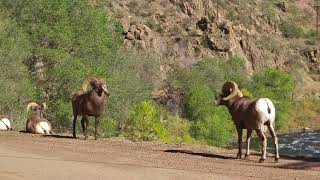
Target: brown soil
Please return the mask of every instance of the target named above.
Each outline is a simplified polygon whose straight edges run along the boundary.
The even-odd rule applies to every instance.
[[[41,179],[69,179],[110,179],[114,180],[121,179],[139,180],[144,179],[148,180],[152,179],[181,179],[185,180],[192,179],[285,179],[320,179],[320,162],[310,162],[298,160],[281,159],[279,163],[274,163],[274,157],[268,156],[266,162],[262,164],[258,163],[259,153],[253,152],[249,159],[242,159],[240,160],[232,158],[236,155],[236,150],[228,150],[205,146],[167,144],[163,144],[154,142],[146,143],[135,143],[125,140],[117,138],[105,139],[96,141],[92,139],[86,141],[81,138],[76,140],[67,135],[44,137],[40,135],[36,135],[14,132],[0,132],[0,180]]]

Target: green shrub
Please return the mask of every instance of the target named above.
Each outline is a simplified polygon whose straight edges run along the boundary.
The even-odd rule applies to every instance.
[[[228,60],[223,62],[221,65],[224,75],[224,80],[223,84],[227,81],[233,80],[234,81],[240,86],[242,86],[247,82],[248,78],[248,76],[245,71],[245,61],[241,58],[237,56],[233,56],[235,57],[232,57]],[[222,86],[219,87],[222,88]]]
[[[297,25],[290,23],[284,23],[280,25],[280,29],[283,34],[286,38],[299,38],[303,36],[304,32],[302,28]]]
[[[239,85],[243,85],[247,80],[247,76],[245,72],[245,67],[244,60],[236,56],[226,61],[219,59],[206,59],[195,64],[190,70],[182,69],[178,67],[173,67],[174,71],[168,76],[173,87],[183,90],[187,94],[191,93],[191,88],[195,85],[201,83],[209,87],[212,91],[217,92],[221,91],[222,85],[227,81],[232,80],[236,81]]]
[[[191,125],[189,121],[176,116],[169,115],[164,121],[164,123],[168,131],[169,135],[169,139],[167,140],[168,142],[177,143],[182,143],[191,144],[197,142],[189,135]]]
[[[224,146],[229,143],[233,135],[233,131],[232,122],[229,117],[228,112],[225,108],[221,107],[214,106],[213,102],[214,98],[214,94],[207,85],[197,85],[193,87],[189,97],[186,103],[187,118],[192,121],[192,125],[190,131],[192,137],[199,141],[209,145],[218,146]]]
[[[305,39],[305,44],[308,45],[315,45],[316,43],[316,39],[307,39],[306,41]]]
[[[168,132],[166,128],[160,121],[160,116],[159,116],[151,103],[146,101],[142,101],[142,102],[136,105],[132,111],[130,115],[130,118],[126,121],[124,126],[123,135],[127,138],[134,141],[152,141],[156,140],[167,141],[168,139]]]
[[[186,105],[186,110],[187,116],[189,120],[194,121],[200,120],[205,118],[213,113],[213,107],[212,109],[214,98],[214,97],[213,93],[208,86],[204,85],[194,85],[191,90],[190,96],[187,100]]]
[[[119,134],[119,130],[118,128],[117,121],[111,118],[107,117],[102,119],[101,120],[101,125],[100,129],[101,133],[101,136],[106,138],[116,136]]]
[[[111,66],[108,77],[108,85],[109,89],[112,94],[107,101],[107,115],[114,119],[122,126],[125,120],[129,118],[132,108],[138,103],[144,100],[151,99],[151,93],[154,88],[159,71],[160,72],[158,67],[159,61],[156,56],[150,57],[152,53],[147,52],[146,54],[134,52],[123,52],[121,51],[115,59],[114,63]]]
[[[273,20],[277,19],[275,18],[277,14],[277,10],[274,2],[267,1],[263,1],[265,2],[262,2],[262,10],[264,14],[269,18],[267,19]]]
[[[227,109],[223,107],[215,107],[214,113],[212,115],[198,121],[193,124],[191,128],[191,135],[196,139],[209,145],[221,147],[226,145],[231,142],[232,138],[233,138],[235,133],[235,129],[228,113]]]
[[[251,92],[244,88],[242,88],[241,91],[243,95],[249,97],[253,97],[253,94]]]
[[[294,82],[293,77],[289,74],[283,71],[274,69],[267,69],[257,73],[253,75],[252,79],[249,85],[250,92],[252,92],[255,97],[266,97],[270,98],[273,102],[275,106],[276,110],[276,127],[283,131],[286,127],[288,122],[287,119],[287,113],[290,106],[292,102],[292,95],[294,88]]]
[[[226,81],[232,80],[237,82],[241,86],[245,85],[247,81],[247,75],[245,71],[244,61],[240,58],[235,56],[226,61],[215,59],[206,59],[197,63],[189,70],[175,68],[170,77],[172,86],[181,90],[185,93],[185,110],[186,118],[192,122],[190,130],[191,136],[197,140],[210,145],[219,146],[225,146],[232,138],[234,133],[234,129],[231,125],[233,124],[225,108],[215,107],[213,103],[214,99],[214,92],[220,92],[223,85]]]

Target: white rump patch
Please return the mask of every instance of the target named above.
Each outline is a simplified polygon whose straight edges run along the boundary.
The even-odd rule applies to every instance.
[[[273,124],[275,120],[275,108],[271,100],[267,98],[262,98],[258,100],[256,104],[256,109],[258,113],[259,113],[263,123],[264,123],[269,120],[271,124]],[[266,131],[268,127],[264,126],[262,127],[261,127],[263,131]]]
[[[0,130],[7,130],[11,129],[11,127],[10,120],[6,118],[4,118],[0,120]]]
[[[34,133],[45,134],[49,134],[51,130],[50,125],[46,122],[41,122],[37,124],[36,127],[36,132]]]

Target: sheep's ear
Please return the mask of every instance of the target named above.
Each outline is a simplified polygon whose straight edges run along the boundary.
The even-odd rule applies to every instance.
[[[230,94],[233,90],[231,87],[229,90]]]

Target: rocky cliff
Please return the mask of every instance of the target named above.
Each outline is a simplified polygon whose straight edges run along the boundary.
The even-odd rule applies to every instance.
[[[317,94],[320,90],[320,48],[314,32],[316,19],[316,15],[312,0],[286,1],[238,0],[133,0],[117,1],[108,2],[108,7],[114,17],[119,19],[124,29],[124,42],[126,47],[143,51],[148,50],[154,51],[165,59],[168,64],[173,62],[188,67],[204,58],[217,57],[224,59],[237,55],[246,60],[246,71],[250,74],[260,69],[268,67],[294,70],[301,73],[300,80],[304,87],[299,89],[307,93]]]

